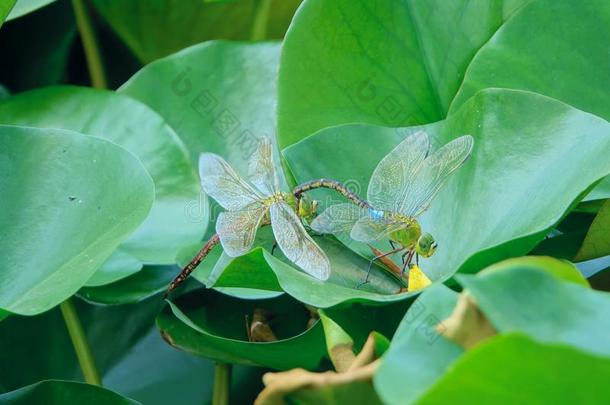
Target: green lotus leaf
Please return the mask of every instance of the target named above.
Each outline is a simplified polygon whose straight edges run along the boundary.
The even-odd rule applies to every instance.
[[[89,287],[97,287],[116,282],[142,270],[143,264],[140,260],[119,248],[112,253],[112,254],[93,275],[84,286]]]
[[[449,110],[454,111],[479,89],[496,87],[527,90],[552,97],[610,121],[610,97],[603,89],[610,86],[610,78],[607,74],[610,64],[603,38],[607,38],[610,21],[610,5],[602,0],[589,1],[583,4],[570,2],[557,2],[550,0],[532,1],[520,10],[496,32],[492,39],[479,50],[469,66],[460,89]],[[610,178],[606,178],[586,199],[610,198]],[[587,21],[584,27],[576,27],[571,21]],[[541,28],[539,32],[532,33],[532,23]],[[586,50],[586,58],[580,57],[579,50]],[[559,42],[550,38],[563,38]]]
[[[144,263],[151,264],[173,264],[178,251],[184,246],[200,240],[207,224],[208,208],[206,198],[200,195],[200,186],[196,172],[188,157],[188,152],[173,130],[153,111],[145,105],[127,97],[108,91],[87,88],[62,86],[45,88],[18,94],[0,104],[0,123],[66,129],[105,138],[123,147],[138,157],[155,182],[155,201],[148,218],[128,240],[122,244],[121,249]]]
[[[529,269],[542,270],[562,280],[572,282],[585,287],[590,287],[588,282],[575,265],[567,261],[557,259],[552,257],[538,256],[527,256],[508,259],[491,265],[481,272],[481,274],[497,271],[511,270],[515,267],[522,269]]]
[[[62,405],[68,403],[85,403],[93,405],[135,405],[140,403],[120,395],[107,389],[97,386],[72,381],[52,380],[46,380],[19,389],[8,393],[0,394],[0,403],[5,404],[38,404]]]
[[[610,395],[610,391],[603,376],[610,372],[610,359],[584,353],[569,346],[553,344],[542,344],[522,335],[513,333],[493,338],[469,351],[457,360],[447,372],[417,403],[422,404],[450,403],[455,404],[470,404],[474,401],[479,403],[512,404],[523,401],[530,403],[596,403]]]
[[[106,260],[116,248],[139,226],[149,213],[154,197],[154,186],[150,177],[138,159],[126,150],[106,140],[60,129],[43,129],[0,125],[0,193],[3,197],[0,203],[0,228],[4,230],[0,246],[1,269],[0,276],[0,307],[10,312],[31,315],[48,310],[76,292]]]
[[[159,113],[183,140],[194,164],[198,165],[199,155],[203,152],[212,152],[224,157],[239,173],[246,174],[248,160],[261,136],[267,136],[274,140],[275,124],[275,80],[279,55],[279,42],[250,43],[211,41],[190,47],[146,66],[125,83],[118,91],[146,104]]]
[[[380,2],[374,5],[366,0],[305,0],[296,14],[284,41],[278,80],[278,121],[279,143],[284,148],[323,128],[345,123],[359,122],[388,126],[407,126],[435,122],[445,117],[450,103],[458,89],[465,71],[476,52],[493,34],[527,0],[494,1],[484,7],[464,0],[448,2],[444,0],[420,1],[409,0]]]
[[[456,276],[459,283],[470,292],[480,308],[495,328],[502,332],[522,332],[541,342],[567,344],[578,348],[582,351],[610,357],[610,349],[607,344],[608,332],[610,328],[610,293],[593,290],[576,282],[566,282],[548,270],[548,264],[534,266],[526,260],[516,259],[504,265],[502,271],[485,271],[477,275],[460,275]]]
[[[536,246],[597,181],[610,173],[610,163],[605,153],[610,147],[610,126],[603,120],[546,97],[527,92],[497,89],[490,89],[478,93],[447,119],[427,126],[395,129],[358,124],[328,128],[285,150],[284,154],[293,175],[300,182],[322,177],[333,178],[354,185],[361,195],[365,195],[369,178],[378,161],[407,135],[421,129],[427,130],[437,147],[463,134],[471,134],[475,139],[473,152],[469,161],[455,173],[420,220],[423,228],[434,235],[439,245],[438,251],[431,259],[420,260],[420,267],[434,281],[445,280],[457,272],[475,272],[492,263],[508,257],[523,255]],[[326,204],[338,202],[339,198],[329,193],[321,192],[312,196]],[[340,150],[340,159],[335,158]]]
[[[605,90],[610,83],[607,73],[610,66],[605,45],[610,17],[610,5],[602,0],[589,1],[584,6],[577,2],[533,1],[525,0],[495,1],[485,7],[465,0],[389,1],[372,6],[367,0],[343,1],[306,0],[298,11],[286,36],[281,58],[278,85],[278,142],[284,148],[323,128],[340,124],[358,122],[395,127],[431,123],[444,118],[458,108],[480,89],[498,87],[527,90],[553,97],[605,119],[610,120],[610,101]],[[610,177],[592,191],[589,200],[610,197]],[[572,21],[588,21],[583,28]],[[586,52],[586,59],[579,51]]]
[[[296,268],[276,252],[277,257],[266,250],[257,247],[247,256],[232,259],[223,255],[204,284],[215,289],[221,287],[242,288],[247,287],[270,291],[283,291],[304,303],[319,308],[327,308],[343,303],[372,302],[392,302],[413,296],[416,293],[406,293],[396,294],[402,287],[388,271],[374,265],[371,270],[370,283],[358,288],[365,276],[370,261],[344,248],[341,243],[330,238],[316,238],[316,241],[327,254],[331,263],[332,272],[330,278],[326,281],[317,280]]]
[[[285,295],[273,299],[255,300],[241,300],[210,290],[197,290],[180,297],[175,303],[171,302],[158,316],[157,325],[163,337],[170,345],[193,354],[223,362],[262,366],[278,369],[288,369],[296,367],[315,369],[319,367],[326,354],[323,331],[320,323],[316,322],[311,328],[307,329],[309,313],[303,305]],[[269,311],[268,325],[277,337],[276,341],[253,342],[249,341],[247,331],[255,310]]]

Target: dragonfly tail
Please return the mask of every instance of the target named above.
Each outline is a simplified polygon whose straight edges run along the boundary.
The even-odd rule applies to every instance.
[[[203,246],[197,254],[181,271],[174,279],[170,284],[167,289],[164,295],[164,299],[176,288],[188,278],[190,274],[194,271],[203,260],[210,252],[220,241],[218,234],[214,234]]]
[[[338,192],[358,206],[362,208],[371,208],[371,205],[365,200],[352,191],[342,183],[336,180],[321,178],[323,179],[312,180],[301,184],[293,189],[293,193],[297,200],[300,199],[303,193],[318,188],[325,188],[334,190]]]

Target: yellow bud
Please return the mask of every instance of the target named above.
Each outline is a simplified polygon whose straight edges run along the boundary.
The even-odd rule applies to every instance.
[[[409,271],[408,280],[408,290],[409,292],[425,288],[426,287],[431,284],[431,281],[421,269],[418,265],[413,265]]]

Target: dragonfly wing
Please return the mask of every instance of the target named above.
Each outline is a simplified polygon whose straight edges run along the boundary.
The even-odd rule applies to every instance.
[[[397,211],[400,203],[404,200],[410,188],[416,173],[428,153],[430,142],[427,134],[423,131],[419,131],[407,137],[379,162],[372,175],[367,192],[367,199],[375,208],[388,211]]]
[[[325,280],[329,278],[330,272],[330,263],[328,257],[306,232],[299,218],[290,206],[283,202],[279,202],[271,205],[270,210],[271,222],[274,235],[279,247],[287,258],[301,268],[307,273],[320,280]]]
[[[336,234],[345,232],[349,233],[356,222],[361,218],[367,215],[367,210],[350,203],[341,203],[329,207],[311,222],[311,228],[317,232],[325,234]]]
[[[408,226],[409,225],[389,218],[374,218],[368,215],[358,220],[352,229],[350,236],[353,239],[361,242],[370,243],[381,239],[393,232],[399,230]]]
[[[273,147],[268,137],[263,137],[260,141],[258,146],[251,158],[249,165],[249,179],[256,187],[259,191],[265,195],[270,195],[274,194],[280,190],[279,181],[273,162]]]
[[[416,175],[408,196],[399,209],[399,212],[410,217],[417,217],[427,209],[434,198],[446,182],[450,175],[462,165],[470,155],[473,147],[474,141],[471,135],[464,135],[444,145],[427,158],[422,164]]]
[[[199,162],[199,171],[203,190],[215,200],[224,208],[228,210],[239,210],[256,201],[260,200],[262,196],[240,177],[226,161],[220,156],[210,153],[205,153],[200,155]]]
[[[240,256],[248,252],[252,247],[255,238],[256,232],[268,207],[258,201],[236,211],[225,211],[220,214],[216,223],[216,231],[219,236],[224,251],[228,256],[235,257]]]

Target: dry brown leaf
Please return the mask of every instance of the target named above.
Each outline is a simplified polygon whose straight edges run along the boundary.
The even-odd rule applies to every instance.
[[[276,373],[266,373],[263,377],[265,388],[259,395],[255,401],[255,405],[277,405],[285,403],[284,396],[298,390],[306,388],[318,388],[330,385],[337,385],[346,384],[358,381],[370,381],[380,363],[380,359],[377,360],[362,367],[342,373],[330,371],[319,373],[312,372],[302,369],[294,369],[289,371]]]
[[[337,385],[346,384],[359,381],[371,381],[374,374],[380,363],[380,359],[375,359],[375,337],[371,334],[368,338],[360,353],[355,356],[348,369],[344,372],[327,371],[321,373],[311,372],[300,368],[278,373],[266,373],[263,377],[263,381],[265,385],[265,389],[260,393],[255,402],[256,405],[279,405],[285,403],[285,396],[298,390],[308,388],[319,388],[331,385]]]
[[[481,341],[497,334],[498,333],[480,309],[472,296],[468,291],[464,291],[459,296],[458,301],[451,315],[436,326],[437,332],[467,349],[473,347]]]
[[[270,316],[270,313],[264,309],[256,308],[253,313],[252,321],[248,326],[248,335],[249,341],[254,342],[270,342],[277,341],[277,338],[270,326],[268,324]]]

